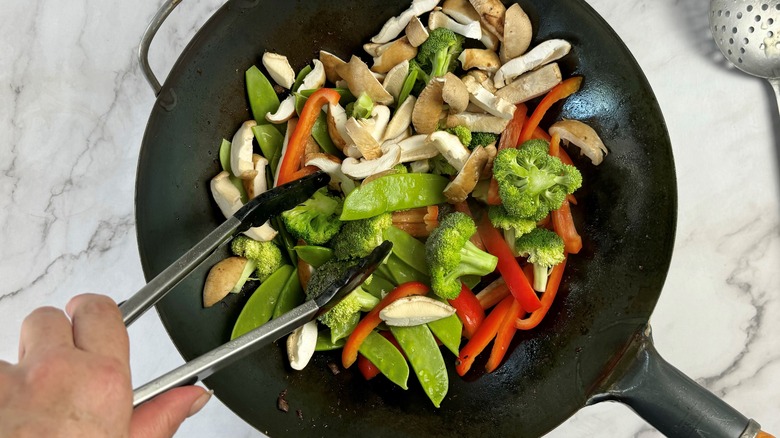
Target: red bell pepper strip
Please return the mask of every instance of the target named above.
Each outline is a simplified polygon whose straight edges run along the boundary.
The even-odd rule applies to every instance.
[[[515,301],[513,297],[507,296],[486,318],[483,323],[465,346],[460,350],[460,354],[456,362],[456,372],[461,376],[465,375],[471,367],[475,359],[493,339],[495,337],[501,323],[504,319],[512,305]]]
[[[519,137],[526,119],[527,112],[527,108],[523,103],[515,105],[517,106],[512,119],[506,127],[501,135],[497,148],[499,150],[507,148],[515,148],[518,142]]]
[[[487,197],[487,205],[501,205],[502,203],[499,193],[497,180],[493,177],[491,179]]]
[[[457,298],[449,300],[449,304],[456,309],[457,314],[463,324],[463,336],[470,339],[482,323],[485,317],[484,311],[473,292],[463,283],[461,291]]]
[[[563,239],[566,253],[576,254],[582,249],[582,239],[575,227],[572,216],[569,201],[565,200],[560,208],[551,212],[554,231]]]
[[[541,139],[549,142],[551,139],[550,135],[541,128],[537,126],[532,134],[531,138],[534,139]]]
[[[525,310],[532,312],[541,307],[540,301],[527,278],[523,273],[518,263],[506,242],[498,231],[491,224],[487,214],[484,214],[478,225],[478,231],[486,247],[487,251],[498,258],[498,262],[497,266],[510,291],[515,298]]]
[[[299,170],[300,163],[305,151],[306,142],[316,121],[319,116],[322,106],[328,103],[335,105],[340,100],[340,95],[336,90],[325,88],[321,88],[313,93],[306,102],[301,113],[299,120],[292,134],[289,139],[285,155],[282,159],[280,166],[277,185],[281,185],[299,178],[306,175],[306,172],[311,173],[311,169],[305,170],[306,168]]]
[[[525,313],[517,301],[513,300],[507,313],[499,325],[494,343],[491,352],[490,356],[486,365],[486,372],[492,372],[498,368],[506,353],[513,337],[516,331],[515,322]]]
[[[557,134],[553,134],[549,143],[549,155],[555,157],[559,157],[560,153],[560,138],[558,134],[556,133]]]
[[[358,355],[357,365],[359,370],[365,379],[366,380],[370,380],[380,374],[380,370],[368,359],[362,355]]]
[[[429,290],[428,286],[418,282],[409,282],[398,286],[385,296],[376,307],[366,314],[356,327],[347,340],[342,351],[342,364],[345,368],[349,368],[357,359],[359,347],[365,339],[381,322],[379,316],[379,312],[385,307],[397,299],[412,295],[425,295]]]
[[[554,103],[569,96],[579,90],[582,81],[582,77],[573,77],[565,80],[551,89],[538,105],[528,120],[524,125],[519,140],[520,144],[532,138],[532,136],[545,114]]]
[[[563,261],[553,267],[549,277],[545,291],[542,297],[542,307],[534,312],[527,319],[515,318],[514,327],[519,330],[529,330],[535,328],[542,320],[546,315],[550,308],[559,288],[567,260],[567,256],[565,256]]]
[[[465,214],[474,220],[474,217],[467,203],[465,202],[460,202],[455,204],[454,203],[455,210]],[[478,233],[474,233],[470,238],[471,243],[472,243],[481,250],[485,252],[485,246],[480,237]]]

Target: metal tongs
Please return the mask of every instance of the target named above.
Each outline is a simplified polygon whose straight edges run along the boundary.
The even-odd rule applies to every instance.
[[[385,242],[344,273],[340,279],[329,286],[322,294],[261,326],[206,353],[136,389],[134,393],[134,407],[172,388],[196,383],[264,346],[286,335],[329,309],[368,278],[374,270],[389,254],[393,244],[389,242]],[[253,199],[127,300],[119,305],[126,327],[159,301],[175,286],[186,277],[219,247],[227,243],[236,235],[252,227],[259,226],[271,217],[292,208],[310,198],[314,192],[328,184],[330,177],[321,171],[295,181],[275,188]]]

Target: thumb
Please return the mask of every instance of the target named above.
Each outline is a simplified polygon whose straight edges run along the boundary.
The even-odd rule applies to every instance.
[[[171,438],[183,421],[203,408],[210,398],[212,393],[199,386],[187,386],[170,390],[141,405],[134,410],[130,426],[130,437],[135,438]]]

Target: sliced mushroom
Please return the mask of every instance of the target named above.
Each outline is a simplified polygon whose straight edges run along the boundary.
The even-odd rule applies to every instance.
[[[275,124],[280,124],[286,122],[296,114],[295,107],[295,96],[292,94],[290,94],[281,102],[279,107],[275,113],[266,113],[265,119],[269,122]]]
[[[227,218],[231,217],[235,212],[243,206],[240,192],[236,186],[230,180],[230,174],[226,171],[222,171],[213,178],[210,182],[210,187],[212,196],[223,215]]]
[[[324,66],[322,62],[316,59],[313,60],[314,67],[304,78],[300,86],[297,91],[304,90],[308,90],[321,88],[325,84],[326,76]]]
[[[276,53],[266,52],[262,58],[262,62],[269,74],[276,83],[286,89],[290,89],[295,81],[295,73],[288,60],[287,57]]]
[[[316,141],[313,136],[309,135],[306,140],[304,147],[304,153],[303,162],[301,163],[302,167],[304,164],[312,155],[321,153],[322,151],[319,145]]]
[[[506,8],[500,0],[469,0],[476,11],[480,16],[483,25],[491,32],[501,39],[504,33],[504,24]]]
[[[268,164],[268,160],[258,154],[253,154],[253,158],[254,168],[257,172],[256,176],[251,180],[243,180],[244,187],[247,193],[248,199],[252,199],[261,194],[267,191],[266,167]]]
[[[486,49],[496,51],[499,47],[500,41],[498,37],[492,32],[487,29],[483,21],[481,21],[482,29],[483,30],[482,34],[482,38],[480,38],[481,43],[485,46]]]
[[[428,23],[428,27],[431,31],[437,28],[446,28],[467,38],[479,40],[482,36],[482,30],[479,22],[475,21],[468,24],[463,24],[459,23],[440,11],[434,11],[429,16]]]
[[[488,159],[488,155],[484,147],[478,146],[472,152],[465,163],[463,167],[452,181],[444,188],[443,193],[449,202],[454,204],[465,201],[468,196],[473,190],[479,180],[482,171]]]
[[[339,104],[334,105],[329,104],[328,108],[327,121],[328,132],[335,145],[341,150],[343,151],[347,144],[347,135],[345,127],[347,116],[344,108]]]
[[[389,123],[391,112],[388,106],[382,105],[374,105],[371,114],[371,118],[369,119],[372,123],[371,131],[372,135],[377,142],[382,142],[384,138],[386,129]],[[367,120],[362,120],[361,124]]]
[[[553,39],[544,42],[535,47],[522,56],[512,59],[499,68],[494,75],[494,83],[497,89],[505,86],[507,82],[522,74],[559,59],[569,53],[571,46],[567,41],[560,39]]]
[[[566,144],[571,143],[580,148],[582,154],[586,155],[591,160],[594,165],[599,165],[608,151],[603,142],[593,128],[580,121],[574,120],[564,120],[555,123],[550,127],[549,132],[552,135],[558,134],[561,140]]]
[[[470,76],[466,76],[463,83],[468,91],[470,102],[489,113],[498,117],[509,119],[513,118],[516,106],[495,95],[476,82],[474,78]]]
[[[385,50],[377,57],[374,57],[373,63],[371,70],[376,73],[386,73],[401,62],[410,60],[416,56],[418,51],[416,46],[411,45],[407,37],[405,36],[396,40]]]
[[[467,76],[471,76],[481,85],[486,88],[489,92],[496,94],[497,90],[494,85],[492,78],[488,74],[483,71],[476,69],[470,71],[465,75],[461,79],[465,81]]]
[[[475,49],[465,49],[458,58],[461,63],[464,70],[469,70],[474,68],[488,72],[493,73],[501,67],[501,62],[498,56],[494,51],[485,49]]]
[[[398,36],[405,28],[413,17],[421,15],[432,10],[439,2],[439,0],[413,0],[411,6],[399,15],[388,20],[383,26],[379,33],[370,40],[375,43],[384,43],[392,40]]]
[[[280,157],[285,157],[290,138],[296,127],[298,122],[298,117],[294,117],[287,122],[287,127],[283,141]],[[281,168],[281,159],[274,171],[274,187],[279,179],[279,172]]]
[[[262,242],[266,242],[271,241],[275,238],[278,233],[270,224],[270,221],[266,221],[262,226],[258,227],[253,227],[243,232],[243,234],[255,240]]]
[[[418,47],[424,42],[428,39],[429,35],[428,31],[419,19],[420,18],[416,17],[412,17],[409,23],[406,27],[405,32],[409,42],[413,47]]]
[[[387,325],[405,327],[424,324],[448,317],[456,312],[455,308],[441,301],[420,295],[399,298],[388,305],[379,312],[379,316]]]
[[[409,127],[401,132],[398,136],[389,139],[384,141],[383,144],[386,143],[390,144],[393,143],[400,143],[400,142],[409,138],[412,136],[412,131],[411,127]]]
[[[386,76],[384,73],[380,73],[374,72],[372,70],[372,75],[373,75],[375,79],[381,83],[383,82]]]
[[[330,181],[329,186],[336,191],[340,189],[343,193],[348,194],[355,188],[355,184],[353,180],[345,175],[341,169],[341,160],[334,156],[329,154],[319,153],[321,154],[314,154],[307,159],[305,165],[315,166],[326,173],[330,176]]]
[[[449,113],[454,114],[459,113],[464,111],[468,105],[469,101],[469,93],[463,82],[456,76],[453,73],[449,72],[444,75],[444,82],[442,90],[442,99],[449,107]]]
[[[355,145],[360,152],[362,156],[369,160],[373,160],[380,157],[382,153],[379,142],[373,137],[372,132],[352,116],[346,122],[345,126],[347,134],[351,140],[351,143]]]
[[[461,143],[458,137],[445,131],[436,131],[428,136],[426,141],[434,145],[445,159],[457,170],[459,171],[463,168],[471,154],[469,150]]]
[[[409,70],[409,60],[404,60],[392,68],[388,71],[382,84],[386,91],[392,95],[395,101],[397,101]]]
[[[316,346],[318,333],[316,320],[312,320],[294,330],[288,337],[286,343],[289,362],[292,369],[297,370],[302,370],[308,363],[314,354]]]
[[[442,91],[444,82],[438,78],[433,78],[427,85],[419,95],[414,107],[412,117],[412,122],[415,129],[418,133],[427,134],[434,132],[438,127],[439,121],[443,108]]]
[[[513,104],[525,102],[545,94],[562,81],[562,75],[559,67],[557,63],[550,63],[536,70],[525,73],[496,92],[496,95]]]
[[[368,176],[362,182],[362,184],[366,184],[377,179],[385,176],[397,174],[398,172],[399,171],[394,168],[392,168],[387,170]]]
[[[203,303],[206,308],[210,307],[222,300],[232,291],[239,281],[249,260],[242,257],[230,257],[215,264],[210,270],[205,281],[203,292]]]
[[[430,159],[440,154],[439,150],[433,142],[428,141],[428,136],[423,134],[419,134],[410,137],[398,143],[401,150],[400,161],[403,163]]]
[[[415,106],[416,100],[415,96],[410,95],[397,109],[395,114],[389,122],[384,134],[383,141],[397,137],[407,130],[411,123],[413,110]]]
[[[346,175],[354,179],[363,179],[369,176],[389,169],[399,163],[401,151],[399,145],[389,145],[385,150],[382,156],[373,160],[367,160],[363,159],[359,160],[349,157],[342,162],[342,172]]]
[[[430,170],[430,163],[428,159],[414,161],[410,163],[410,173],[428,173]]]
[[[366,64],[356,56],[354,54],[348,63],[337,67],[337,73],[343,77],[346,81],[350,90],[354,96],[359,96],[365,92],[376,103],[385,105],[389,105],[393,103],[393,96],[384,89],[379,81],[374,77]]]
[[[490,179],[493,175],[493,163],[497,154],[497,149],[494,142],[489,145],[484,147],[485,151],[487,155],[487,160],[480,173],[479,179],[481,180]]]
[[[508,59],[512,59],[522,55],[529,47],[531,42],[533,29],[529,18],[520,5],[515,3],[506,10],[505,17],[505,25],[503,35],[502,51]]]
[[[442,6],[442,12],[443,12],[461,24],[468,24],[472,22],[477,22],[480,20],[480,16],[468,0],[445,0]]]
[[[337,56],[329,52],[320,49],[319,60],[322,62],[327,81],[335,84],[342,77],[336,72],[336,67],[340,65],[346,64],[347,63]]]
[[[363,49],[372,57],[378,57],[394,42],[390,41],[385,43],[374,43],[370,42],[363,45]]]
[[[253,120],[249,120],[244,122],[234,135],[231,142],[231,150],[230,161],[231,169],[234,175],[242,179],[252,179],[256,174],[252,160],[253,147],[252,142],[254,138],[252,127],[257,126],[257,122]]]
[[[487,114],[482,114],[466,112],[449,116],[446,121],[446,127],[453,127],[459,125],[464,125],[469,128],[472,132],[487,132],[497,134],[501,134],[509,123],[509,120]]]

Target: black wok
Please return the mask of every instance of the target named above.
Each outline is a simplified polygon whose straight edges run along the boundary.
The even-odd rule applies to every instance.
[[[584,242],[582,253],[571,257],[559,296],[547,319],[535,330],[518,335],[504,364],[494,374],[458,377],[450,367],[450,392],[439,410],[434,408],[412,378],[408,392],[378,378],[367,383],[352,369],[334,376],[326,364],[338,361],[336,354],[319,354],[303,372],[291,372],[281,347],[270,346],[205,381],[231,410],[261,431],[273,436],[452,436],[539,436],[555,427],[586,404],[604,400],[622,400],[667,435],[689,436],[695,431],[737,438],[750,422],[661,359],[651,345],[648,320],[663,286],[672,252],[676,218],[676,185],[672,150],[661,111],[643,73],[617,35],[583,0],[520,1],[535,25],[534,42],[559,36],[573,43],[573,51],[561,65],[566,75],[579,74],[585,78],[582,90],[552,110],[551,118],[578,118],[594,125],[611,151],[599,168],[577,159],[585,177],[576,216]],[[230,138],[242,121],[250,118],[242,74],[268,50],[286,54],[297,70],[324,49],[343,57],[362,52],[360,47],[386,20],[406,8],[409,2],[380,0],[302,1],[230,0],[202,27],[173,67],[152,110],[140,154],[137,179],[136,214],[140,255],[147,280],[153,277],[223,220],[209,196],[208,181],[219,171],[218,146],[222,137]],[[189,360],[227,341],[247,294],[232,295],[220,306],[204,310],[200,294],[208,266],[204,266],[174,289],[157,307],[165,327],[184,358]],[[304,420],[276,409],[277,397],[285,389],[292,410],[301,409]]]

